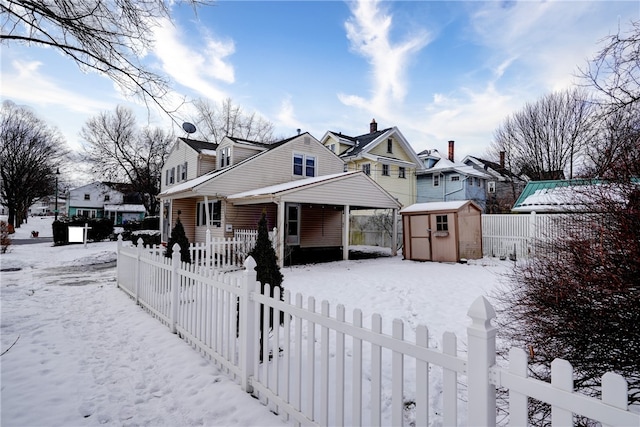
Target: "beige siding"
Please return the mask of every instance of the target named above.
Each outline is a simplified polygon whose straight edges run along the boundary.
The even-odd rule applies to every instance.
[[[180,211],[180,219],[183,225],[187,239],[191,242],[195,242],[195,236],[196,206],[196,199],[177,199],[172,201],[171,223],[170,230],[174,228],[178,215],[178,211]]]
[[[241,144],[234,144],[231,149],[232,164],[236,164],[240,162],[261,152],[263,150],[259,150],[254,147],[248,146]]]
[[[417,197],[415,168],[405,168],[405,178],[399,178],[399,166],[395,165],[390,165],[390,175],[386,176],[382,175],[382,163],[374,162],[367,160],[360,160],[349,164],[348,170],[362,170],[362,165],[367,163],[371,164],[371,173],[370,177],[400,202],[404,206],[408,206],[415,203]]]
[[[452,212],[444,213],[431,214],[431,223],[435,229],[436,221],[436,215],[447,215],[448,219],[448,235],[444,236],[438,236],[437,232],[433,232],[431,245],[433,261],[448,262],[455,262],[458,260],[457,253],[457,233],[456,214]]]
[[[392,153],[387,153],[387,138],[368,151],[372,155],[388,157],[410,162],[413,163],[415,159],[409,155],[406,151],[403,145],[399,143],[397,139],[393,137],[390,138],[393,140],[392,147]]]
[[[267,152],[250,160],[239,168],[232,168],[211,182],[204,185],[199,191],[200,193],[228,195],[304,178],[293,175],[293,152],[316,156],[316,176],[343,172],[343,163],[341,159],[327,149],[312,137],[303,134],[294,140],[288,143]],[[309,143],[305,144],[304,139],[309,137]],[[224,189],[224,194],[221,194],[221,189]]]
[[[267,214],[267,225],[270,230],[276,226],[276,221],[277,205],[273,203],[258,205],[235,206],[229,203],[226,205],[226,214],[224,220],[226,225],[231,224],[234,229],[257,229],[263,210],[265,210]]]
[[[342,180],[320,184],[313,187],[309,187],[281,196],[282,201],[305,203],[311,203],[324,202],[339,205],[348,205],[356,207],[381,208],[396,208],[397,206],[390,200],[388,195],[383,190],[376,186],[372,185],[368,178],[362,174],[354,174]]]
[[[303,204],[301,212],[300,239],[300,247],[337,247],[342,245],[342,209],[336,206]]]
[[[177,173],[177,166],[188,162],[187,171],[187,179],[191,179],[196,177],[196,173],[198,170],[198,152],[193,149],[181,140],[177,140],[168,157],[166,160],[162,170],[161,185],[161,191],[163,191],[167,188],[172,187],[166,185],[166,170],[170,170],[172,168],[176,168],[174,185],[180,182]]]
[[[194,171],[188,170],[189,180],[205,174],[216,169],[216,156],[200,155],[199,160],[199,164],[197,170],[197,175],[195,169]]]

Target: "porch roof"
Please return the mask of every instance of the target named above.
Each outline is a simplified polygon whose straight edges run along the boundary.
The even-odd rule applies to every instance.
[[[265,187],[235,194],[228,196],[227,200],[236,205],[242,205],[266,203],[272,203],[280,201],[310,203],[320,203],[338,205],[349,205],[354,207],[386,209],[397,209],[402,206],[396,199],[369,177],[361,171],[352,171],[335,174],[308,178]]]

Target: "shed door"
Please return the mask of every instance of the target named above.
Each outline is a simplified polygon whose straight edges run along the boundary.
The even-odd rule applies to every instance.
[[[431,251],[429,215],[413,215],[409,217],[411,234],[411,259],[418,260],[431,260]]]

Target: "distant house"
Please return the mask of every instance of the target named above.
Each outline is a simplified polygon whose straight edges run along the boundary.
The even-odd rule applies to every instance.
[[[416,184],[415,177],[416,171],[422,168],[422,163],[409,143],[397,127],[394,127],[378,130],[376,122],[374,118],[369,127],[369,132],[358,136],[351,136],[345,135],[340,132],[328,131],[321,140],[322,144],[338,155],[345,163],[345,171],[362,171],[399,201],[404,207],[416,202]]]
[[[237,229],[256,229],[262,212],[266,213],[269,228],[277,227],[278,257],[281,266],[304,253],[334,250],[344,257],[348,256],[349,221],[345,220],[351,212],[360,209],[392,209],[395,213],[400,207],[400,203],[367,175],[359,171],[344,172],[344,162],[307,132],[269,145],[226,136],[216,149],[216,169],[178,184],[166,186],[159,196],[165,208],[161,219],[162,240],[167,242],[170,229],[179,217],[190,242],[206,242],[207,230],[212,237],[232,237]],[[168,168],[173,166],[167,163],[163,172]]]
[[[43,197],[33,204],[29,209],[29,215],[55,215],[56,205],[58,210],[59,215],[66,216],[67,213],[66,208],[66,199],[61,196],[58,197],[57,206],[56,203],[56,199],[55,195]]]
[[[69,190],[67,201],[68,216],[73,217],[96,218],[111,218],[115,225],[120,225],[128,221],[144,219],[145,213],[145,208],[141,201],[140,194],[132,191],[131,186],[127,184],[106,182],[94,182],[83,186]]]
[[[470,166],[490,176],[490,180],[487,183],[487,198],[484,211],[491,214],[504,213],[509,213],[514,203],[526,185],[528,180],[527,176],[518,175],[505,167],[505,153],[501,151],[499,163],[472,156],[466,156],[462,161],[465,165]]]
[[[448,157],[443,157],[437,149],[423,151],[417,154],[425,168],[417,171],[417,203],[442,202],[472,200],[484,210],[486,206],[488,183],[491,179],[490,175],[464,163],[454,161],[454,141],[449,141],[449,150]]]

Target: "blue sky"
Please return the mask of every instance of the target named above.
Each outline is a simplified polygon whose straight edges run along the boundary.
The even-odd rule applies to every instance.
[[[629,21],[640,19],[640,1],[386,1],[361,1],[217,1],[215,5],[199,9],[196,16],[188,6],[173,6],[174,25],[167,24],[156,29],[156,47],[143,59],[150,67],[171,77],[175,98],[206,98],[215,103],[229,97],[247,112],[255,111],[274,124],[276,136],[291,137],[298,128],[320,139],[328,129],[354,135],[368,132],[370,119],[375,118],[380,129],[397,126],[417,152],[434,147],[445,152],[448,140],[456,140],[456,160],[467,154],[485,155],[494,131],[505,117],[546,93],[570,86],[580,68],[603,46],[597,43],[605,36],[630,28]],[[139,123],[171,127],[171,121],[124,97],[108,79],[95,73],[84,73],[70,60],[51,49],[13,45],[2,45],[1,98],[32,107],[41,118],[58,127],[74,150],[82,144],[78,134],[86,120],[102,111],[113,111],[118,104],[129,106],[139,114]],[[188,106],[183,106],[176,116],[178,122],[191,120]],[[179,128],[174,128],[179,137],[185,133]]]

